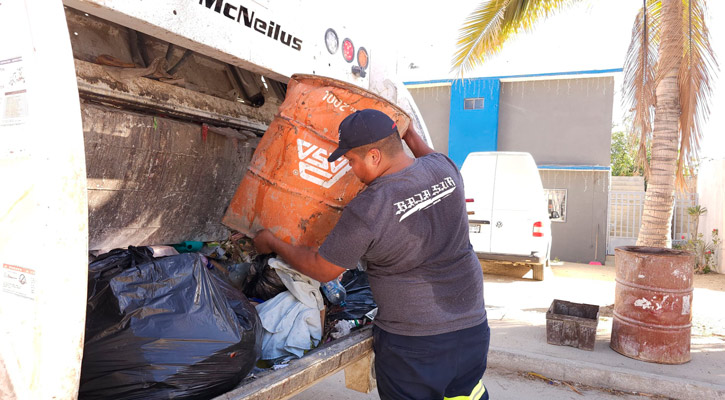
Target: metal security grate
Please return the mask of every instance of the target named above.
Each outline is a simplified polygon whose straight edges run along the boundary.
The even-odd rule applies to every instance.
[[[624,191],[611,191],[609,195],[608,210],[608,221],[607,254],[613,255],[615,247],[635,245],[641,223],[645,196],[645,192],[639,191],[632,192]],[[672,238],[673,244],[682,243],[689,239],[693,228],[686,208],[697,205],[697,193],[688,193],[678,195],[675,199],[672,224]]]
[[[688,215],[688,208],[697,205],[697,193],[686,193],[678,195],[675,199],[675,206],[673,211],[672,232],[672,240],[673,244],[681,244],[694,237],[694,219]]]

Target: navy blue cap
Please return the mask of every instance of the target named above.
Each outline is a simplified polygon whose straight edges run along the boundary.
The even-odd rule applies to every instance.
[[[345,154],[351,149],[376,142],[389,136],[397,131],[397,126],[395,122],[383,112],[373,109],[363,109],[356,112],[348,116],[340,123],[339,130],[339,140],[338,147],[328,158],[328,162],[333,162]]]

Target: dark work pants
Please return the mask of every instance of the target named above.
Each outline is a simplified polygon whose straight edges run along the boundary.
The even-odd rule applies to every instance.
[[[402,400],[436,400],[474,395],[472,399],[489,399],[487,391],[481,397],[475,396],[483,390],[479,384],[486,368],[490,336],[489,324],[486,321],[478,326],[453,332],[429,336],[407,336],[392,334],[374,326],[373,331],[375,359],[375,369],[378,391],[381,399]]]

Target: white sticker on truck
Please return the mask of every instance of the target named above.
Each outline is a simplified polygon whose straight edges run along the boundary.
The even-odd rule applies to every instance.
[[[2,273],[2,290],[3,292],[30,299],[35,299],[35,271],[32,269],[7,264],[3,264]]]
[[[24,64],[21,56],[8,59],[0,60],[0,126],[8,126],[24,124],[26,122],[28,114],[28,105],[26,83],[26,78],[24,72]]]

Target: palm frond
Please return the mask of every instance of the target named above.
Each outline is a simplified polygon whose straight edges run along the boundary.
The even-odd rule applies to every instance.
[[[457,43],[457,49],[454,57],[452,70],[458,69],[457,75],[460,75],[471,70],[478,63],[482,63],[486,55],[484,49],[494,48],[503,44],[503,40],[501,40],[501,27],[506,8],[512,0],[492,0],[480,5],[466,20],[464,24],[459,31],[459,37]]]
[[[685,188],[685,171],[692,167],[693,161],[697,160],[702,134],[702,126],[709,114],[709,109],[708,105],[712,94],[710,83],[717,69],[717,63],[710,44],[709,31],[705,22],[706,9],[704,0],[682,0],[683,49],[681,66],[679,71],[680,101],[681,111],[679,123],[680,127],[680,149],[677,162],[677,186],[681,189]]]
[[[649,176],[649,164],[647,160],[647,144],[650,142],[653,128],[652,124],[656,99],[655,91],[657,82],[656,68],[658,59],[658,51],[660,39],[660,29],[661,3],[656,0],[645,0],[643,8],[637,15],[632,31],[632,37],[625,61],[624,68],[624,94],[623,101],[633,113],[632,126],[634,136],[639,136],[637,155],[638,164],[644,169],[645,176]]]
[[[537,22],[581,0],[487,0],[471,13],[459,31],[457,46],[452,63],[452,70],[459,76],[472,70],[500,51],[506,41],[523,30],[530,31]]]

